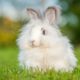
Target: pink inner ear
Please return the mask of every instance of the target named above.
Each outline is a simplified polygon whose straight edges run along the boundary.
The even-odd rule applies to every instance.
[[[39,14],[36,10],[29,8],[28,7],[27,12],[30,18],[35,19],[39,18],[41,16]]]
[[[45,11],[47,12],[48,10],[48,13],[50,9],[50,12],[55,14],[55,18],[57,18],[57,16],[58,12],[60,12],[60,10],[56,7],[50,7]],[[58,10],[59,10],[59,11],[58,11]]]
[[[50,21],[54,21],[56,19],[56,15],[55,12],[51,11],[50,10],[48,18]]]
[[[56,22],[57,20],[57,8],[55,7],[50,7],[46,10],[45,15],[47,20],[48,18],[49,23],[52,24]]]

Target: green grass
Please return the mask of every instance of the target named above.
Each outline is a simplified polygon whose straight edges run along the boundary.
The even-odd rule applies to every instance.
[[[76,56],[78,59],[78,65],[76,69],[71,73],[67,72],[66,73],[64,72],[65,73],[60,72],[56,72],[53,70],[47,70],[47,72],[42,72],[37,69],[35,72],[31,69],[29,70],[24,69],[24,70],[19,67],[18,64],[18,59],[17,61],[18,55],[18,51],[17,47],[8,47],[6,48],[0,48],[0,80],[80,80],[80,48],[76,48],[75,51]]]

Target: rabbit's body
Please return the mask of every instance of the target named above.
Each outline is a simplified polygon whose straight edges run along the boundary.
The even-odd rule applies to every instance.
[[[44,69],[42,70],[48,69],[52,69],[52,68],[56,70],[57,71],[59,70],[70,71],[74,69],[76,65],[77,59],[76,60],[74,53],[73,55],[73,50],[71,44],[70,44],[68,39],[60,33],[59,28],[58,29],[56,24],[53,24],[53,28],[52,25],[48,24],[50,23],[46,21],[48,20],[44,20],[42,21],[38,19],[35,21],[30,21],[29,24],[25,25],[23,29],[22,28],[22,33],[21,33],[19,38],[18,40],[18,44],[20,48],[19,60],[20,64],[21,65],[26,67],[27,68],[31,68],[29,67],[35,68]],[[34,43],[31,42],[34,41]]]

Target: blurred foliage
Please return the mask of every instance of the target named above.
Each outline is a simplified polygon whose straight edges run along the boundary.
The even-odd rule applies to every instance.
[[[63,33],[68,36],[71,40],[71,42],[75,45],[80,45],[80,0],[60,0],[60,4],[61,3],[64,1],[67,3],[69,8],[65,11],[62,13],[66,15],[69,13],[71,13],[75,14],[75,15],[78,19],[78,24],[74,25],[75,26],[68,24],[63,27],[62,28]],[[65,7],[65,6],[64,5],[64,7]],[[69,16],[68,15],[68,17],[69,17]]]
[[[11,45],[15,43],[15,40],[19,31],[19,29],[21,26],[21,25],[20,21],[13,21],[6,17],[0,17],[0,45]]]

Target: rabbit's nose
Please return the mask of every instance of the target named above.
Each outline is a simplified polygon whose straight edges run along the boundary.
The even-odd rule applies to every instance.
[[[34,40],[30,41],[33,43],[36,41]]]
[[[32,47],[38,47],[39,45],[39,44],[36,40],[32,40],[30,43]]]
[[[31,42],[32,46],[34,45],[35,41],[36,40],[32,40]]]

